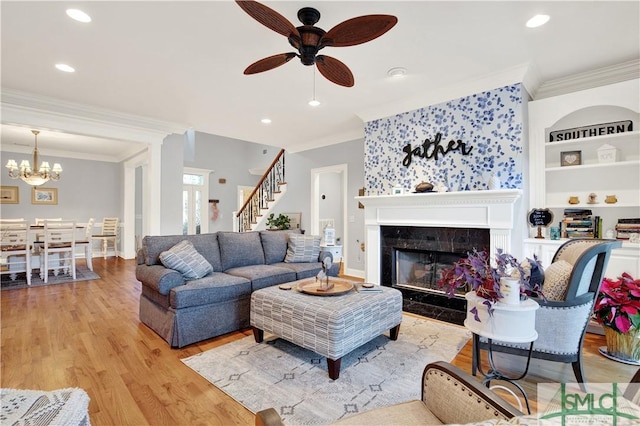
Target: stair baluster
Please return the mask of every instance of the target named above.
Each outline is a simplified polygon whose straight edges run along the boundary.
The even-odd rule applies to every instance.
[[[247,200],[237,214],[238,228],[239,232],[243,232],[251,230],[253,225],[257,223],[262,216],[263,211],[268,210],[270,202],[274,201],[275,194],[280,192],[280,185],[286,184],[285,177],[285,165],[284,148],[278,154],[260,180]]]

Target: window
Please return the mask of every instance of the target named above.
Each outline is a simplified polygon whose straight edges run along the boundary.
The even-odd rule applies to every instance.
[[[208,232],[208,221],[207,217],[208,197],[209,175],[212,172],[208,170],[190,169],[185,168],[183,175],[183,187],[182,210],[183,214],[182,229],[183,235],[188,235],[204,233]]]

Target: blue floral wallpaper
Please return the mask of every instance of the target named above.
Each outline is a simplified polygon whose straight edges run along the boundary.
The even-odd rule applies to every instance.
[[[370,122],[365,123],[365,184],[368,195],[390,194],[393,187],[399,185],[408,190],[413,190],[417,184],[424,181],[432,183],[440,190],[456,191],[488,189],[488,183],[493,174],[497,175],[503,189],[522,189],[523,157],[523,102],[524,90],[521,84],[514,84]]]

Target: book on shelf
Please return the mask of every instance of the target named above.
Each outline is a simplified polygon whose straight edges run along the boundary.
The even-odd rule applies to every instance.
[[[632,234],[640,234],[640,218],[620,218],[617,223],[615,227],[616,233],[616,238],[622,240],[629,240]]]
[[[601,221],[599,216],[593,216],[590,209],[569,208],[564,210],[564,216],[560,224],[561,232],[561,236],[564,238],[598,238],[601,234]]]

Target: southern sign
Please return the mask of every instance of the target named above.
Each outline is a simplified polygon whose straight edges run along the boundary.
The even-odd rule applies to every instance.
[[[633,130],[632,120],[627,120],[621,121],[573,128],[549,132],[549,142],[560,141],[566,141],[576,139],[599,136],[628,132]]]

